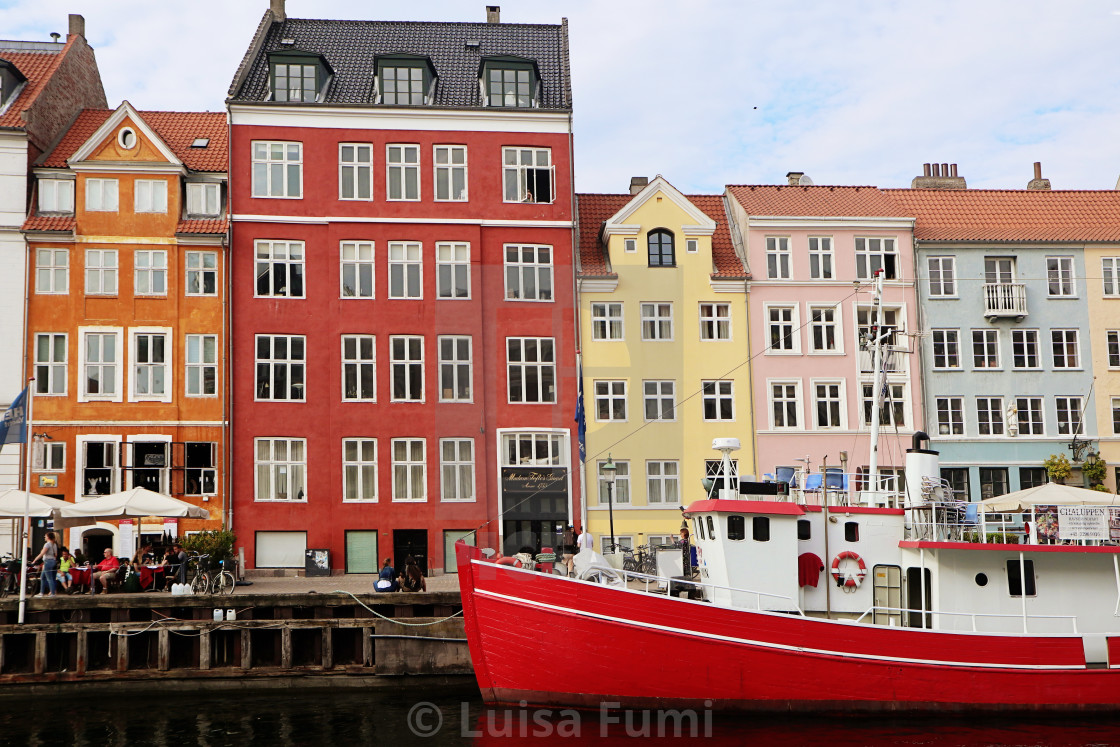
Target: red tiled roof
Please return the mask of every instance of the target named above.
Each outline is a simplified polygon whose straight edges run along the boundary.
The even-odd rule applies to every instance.
[[[578,194],[580,275],[585,276],[613,276],[607,265],[605,249],[600,239],[600,232],[604,223],[630,202],[633,196],[629,194]],[[749,275],[734,250],[722,197],[718,195],[684,195],[690,201],[716,223],[716,230],[712,237],[714,270],[713,277],[744,278]]]
[[[981,190],[890,189],[883,192],[899,206],[902,212],[916,218],[914,237],[918,240],[997,241],[1120,241],[1120,191]]]
[[[65,52],[72,42],[68,41],[65,45],[59,45],[58,51],[24,51],[0,50],[0,58],[12,63],[27,79],[27,83],[18,97],[0,118],[0,127],[23,129],[26,125],[21,114],[31,106],[62,59]]]
[[[728,189],[736,201],[740,203],[749,216],[818,217],[908,217],[882,190],[873,186],[799,186],[777,185],[730,185]]]
[[[207,172],[225,172],[228,167],[228,146],[226,116],[224,112],[143,112],[138,112],[143,119],[164,141],[176,156],[181,159],[188,169]],[[113,114],[113,110],[87,109],[82,111],[78,118],[52,151],[40,162],[39,166],[51,168],[67,168],[67,161],[96,131]],[[195,138],[209,138],[209,145],[204,148],[191,147]]]
[[[75,231],[76,219],[72,216],[31,216],[24,221],[22,228],[23,231],[48,231],[71,232]]]
[[[176,234],[220,234],[225,233],[228,227],[228,218],[222,218],[220,219],[192,219],[179,221],[176,230]]]

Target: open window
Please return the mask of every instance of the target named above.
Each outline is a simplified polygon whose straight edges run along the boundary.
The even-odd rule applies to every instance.
[[[135,441],[121,444],[122,456],[121,462],[130,466],[125,467],[125,472],[131,474],[127,483],[131,488],[140,487],[159,493],[167,493],[168,487],[169,448],[170,443],[162,442]]]

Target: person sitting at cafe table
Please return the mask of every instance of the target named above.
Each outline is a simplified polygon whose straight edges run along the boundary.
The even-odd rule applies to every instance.
[[[60,556],[57,574],[57,578],[58,582],[67,593],[71,590],[73,579],[69,571],[75,564],[74,559],[67,548],[63,547]]]
[[[118,570],[120,566],[118,559],[113,555],[111,548],[104,548],[104,558],[101,562],[97,564],[91,572],[91,593],[96,594],[99,581],[101,583],[102,593],[108,593],[108,583],[115,579]]]
[[[187,571],[187,554],[180,543],[174,543],[171,549],[166,556],[163,562],[165,570],[165,586],[169,586],[177,583],[186,583]]]

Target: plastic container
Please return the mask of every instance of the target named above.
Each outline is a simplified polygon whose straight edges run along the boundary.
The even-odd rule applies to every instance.
[[[226,621],[236,621],[236,609],[227,609],[225,615]]]
[[[215,608],[213,611],[213,621],[223,621],[223,610],[219,608]]]

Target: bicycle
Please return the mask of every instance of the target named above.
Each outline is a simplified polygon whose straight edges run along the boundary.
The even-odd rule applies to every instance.
[[[225,561],[219,561],[220,570],[211,570],[208,554],[196,554],[188,558],[188,562],[194,566],[195,574],[191,582],[191,594],[215,594],[225,596],[233,593],[235,586],[235,580],[232,575],[224,566]]]

